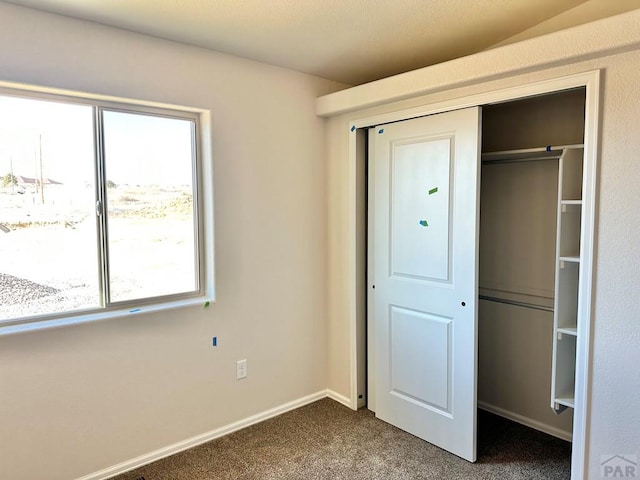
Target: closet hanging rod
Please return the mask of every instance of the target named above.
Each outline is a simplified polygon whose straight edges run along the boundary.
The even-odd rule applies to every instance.
[[[503,155],[516,154],[535,153],[540,152],[559,151],[567,149],[573,149],[584,148],[584,144],[570,144],[568,145],[547,146],[530,148],[499,151],[484,152],[482,155]]]
[[[574,144],[570,145],[550,146],[524,149],[488,152],[482,153],[481,157],[483,164],[489,164],[533,161],[548,160],[556,160],[560,158],[564,150],[569,149],[574,149],[583,148],[583,144]]]
[[[482,165],[491,164],[520,163],[538,161],[545,161],[552,160],[557,161],[561,155],[561,151],[556,155],[549,155],[545,156],[539,155],[528,155],[525,157],[516,157],[494,158],[488,159],[482,158]]]
[[[494,297],[483,295],[479,295],[479,299],[489,301],[500,303],[527,308],[535,309],[550,312],[554,311],[553,307],[550,307],[523,302]]]

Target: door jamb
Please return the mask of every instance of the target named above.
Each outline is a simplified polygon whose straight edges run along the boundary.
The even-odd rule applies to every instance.
[[[591,375],[591,341],[593,294],[594,244],[595,238],[598,153],[599,143],[600,69],[583,73],[515,86],[489,92],[432,103],[428,103],[404,110],[349,120],[348,165],[349,169],[348,222],[348,308],[349,336],[350,408],[356,409],[363,404],[366,364],[362,354],[366,340],[366,332],[361,322],[366,322],[366,301],[363,302],[363,270],[366,264],[361,261],[362,249],[366,249],[366,234],[363,230],[362,212],[363,188],[362,170],[359,166],[363,157],[363,129],[380,124],[399,121],[463,108],[510,101],[532,96],[548,94],[574,88],[586,88],[583,189],[582,250],[579,315],[579,332],[576,354],[575,399],[571,475],[572,480],[582,479],[588,467],[587,438],[589,430],[589,418]],[[369,289],[370,285],[365,283],[364,288]]]

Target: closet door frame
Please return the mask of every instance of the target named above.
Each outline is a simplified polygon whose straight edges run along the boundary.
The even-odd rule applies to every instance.
[[[571,475],[574,480],[582,479],[587,470],[586,443],[589,424],[589,407],[591,368],[591,345],[593,277],[597,182],[597,156],[599,141],[600,69],[533,83],[527,83],[483,93],[446,100],[373,116],[348,118],[349,206],[348,222],[349,248],[348,264],[349,280],[348,286],[349,316],[349,349],[350,397],[338,399],[355,410],[366,404],[367,355],[366,350],[367,294],[372,287],[366,280],[366,263],[367,235],[365,224],[367,216],[365,179],[366,151],[366,130],[377,124],[388,123],[470,107],[506,102],[578,88],[585,88],[585,122],[581,269],[582,273],[579,288],[579,312],[576,360],[575,399]]]

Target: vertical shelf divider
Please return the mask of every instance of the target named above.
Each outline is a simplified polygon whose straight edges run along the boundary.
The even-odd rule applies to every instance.
[[[581,255],[580,241],[581,235],[582,212],[583,155],[585,149],[581,145],[564,148],[559,160],[556,253],[556,264],[554,306],[553,347],[551,396],[551,408],[558,414],[569,408],[574,408],[576,353],[577,339],[580,331],[578,317],[579,286]]]

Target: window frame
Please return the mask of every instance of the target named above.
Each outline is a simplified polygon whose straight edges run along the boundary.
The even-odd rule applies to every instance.
[[[92,107],[93,122],[92,126],[96,184],[95,188],[96,210],[101,212],[96,215],[97,253],[100,257],[99,280],[100,290],[99,295],[102,306],[91,308],[35,315],[11,319],[0,319],[0,336],[11,334],[81,323],[110,318],[115,318],[198,305],[206,307],[215,300],[213,245],[213,177],[211,157],[210,112],[205,109],[125,98],[90,94],[51,88],[5,82],[0,82],[0,95]],[[103,115],[105,111],[141,115],[190,121],[192,130],[192,169],[194,237],[194,258],[197,288],[193,291],[124,301],[109,301],[107,267],[108,258],[107,198],[107,180],[102,170],[105,160]]]

